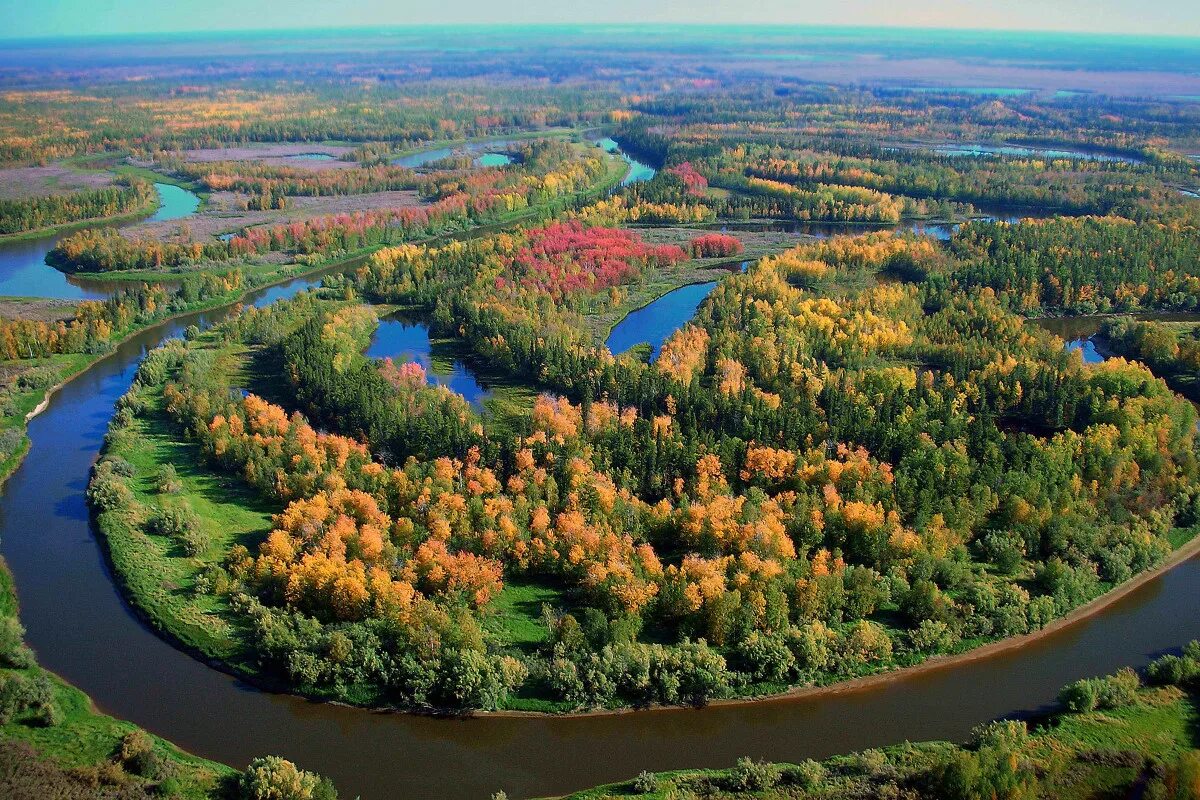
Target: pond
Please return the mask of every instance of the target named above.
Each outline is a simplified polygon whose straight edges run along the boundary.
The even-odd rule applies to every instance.
[[[372,358],[390,358],[397,363],[412,361],[419,363],[425,370],[429,383],[443,385],[462,396],[479,409],[490,393],[463,361],[454,357],[451,344],[440,346],[431,339],[428,326],[405,316],[401,313],[381,319],[365,355]]]
[[[147,220],[152,222],[167,221],[184,218],[195,213],[200,204],[200,198],[192,192],[179,186],[163,183],[153,184],[159,196],[159,206],[155,213]]]
[[[622,187],[636,183],[651,180],[656,174],[655,168],[634,158],[621,150],[619,143],[610,137],[606,137],[596,141],[596,145],[600,147],[609,153],[619,153],[629,166],[629,170],[621,182]]]
[[[332,154],[323,152],[310,152],[308,153],[302,153],[286,156],[287,159],[299,161],[336,161],[338,157]]]
[[[421,167],[427,164],[457,155],[486,154],[480,158],[480,166],[496,166],[500,164],[483,164],[481,160],[489,155],[504,155],[510,159],[503,163],[511,163],[512,159],[505,154],[491,151],[502,151],[517,144],[517,140],[488,140],[479,142],[470,142],[455,146],[449,146],[415,152],[393,159],[390,163],[397,166],[407,167],[413,169]]]
[[[46,256],[67,233],[0,242],[0,295],[13,296],[80,300],[105,298],[121,285],[112,281],[95,281],[69,276],[46,263]],[[159,207],[149,221],[164,221],[183,218],[195,213],[201,199],[192,192],[172,184],[154,183],[159,196]]]
[[[651,360],[656,358],[664,341],[677,330],[693,318],[698,308],[718,284],[714,281],[683,286],[665,294],[643,307],[631,312],[614,326],[604,343],[612,353],[619,354],[638,344],[647,343],[651,345]]]
[[[1093,364],[1102,362],[1111,357],[1111,353],[1105,350],[1103,340],[1099,333],[1105,321],[1116,316],[1091,315],[1087,316],[1044,318],[1033,319],[1031,322],[1063,339],[1067,350],[1079,350],[1085,363]],[[1139,312],[1122,315],[1145,321],[1176,322],[1200,322],[1200,314],[1187,312]]]
[[[487,153],[479,157],[476,161],[477,165],[483,167],[496,167],[505,166],[513,163],[513,159],[509,154],[501,152]]]

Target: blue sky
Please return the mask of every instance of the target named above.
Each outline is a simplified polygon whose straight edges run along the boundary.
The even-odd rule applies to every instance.
[[[456,0],[447,3],[407,0],[93,0],[0,0],[0,38],[15,37],[282,28],[342,27],[469,23],[496,24],[655,22],[823,25],[864,25],[1074,31],[1200,36],[1200,0],[839,0],[571,0]]]

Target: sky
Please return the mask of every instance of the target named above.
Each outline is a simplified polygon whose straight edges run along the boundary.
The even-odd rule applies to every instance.
[[[106,34],[447,24],[645,23],[847,25],[1096,32],[1144,35],[1200,36],[1200,0],[905,0],[455,0],[443,3],[409,0],[0,0],[0,38],[51,37]]]

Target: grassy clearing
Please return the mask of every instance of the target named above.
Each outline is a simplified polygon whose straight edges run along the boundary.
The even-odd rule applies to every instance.
[[[510,578],[490,607],[487,622],[489,630],[493,631],[504,644],[525,653],[532,653],[549,640],[549,630],[542,620],[542,609],[546,604],[555,611],[568,610],[572,605],[567,592],[562,588],[528,579]]]
[[[205,468],[198,446],[184,438],[166,414],[160,387],[147,395],[147,409],[127,428],[109,437],[105,455],[125,459],[135,470],[132,484],[139,514],[111,510],[100,515],[99,524],[117,575],[135,604],[152,623],[188,647],[236,665],[242,660],[242,642],[224,596],[196,590],[235,544],[254,550],[271,528],[271,514],[276,510],[234,476],[222,475]],[[149,533],[145,521],[162,508],[191,509],[208,544],[204,551],[190,558],[171,537]],[[249,354],[243,347],[223,350],[218,362],[236,386],[245,381]],[[173,465],[180,485],[172,492],[159,491],[159,480],[167,464]]]

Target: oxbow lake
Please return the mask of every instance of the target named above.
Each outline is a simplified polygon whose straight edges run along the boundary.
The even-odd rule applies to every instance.
[[[45,263],[46,256],[67,233],[0,242],[0,295],[11,296],[80,300],[105,298],[121,284],[108,281],[90,281],[67,275]],[[154,183],[155,188],[159,196],[159,207],[148,221],[166,221],[188,217],[196,211],[201,199],[192,192],[172,184]]]

